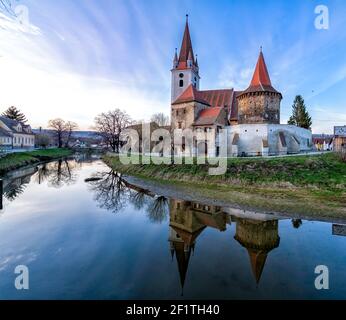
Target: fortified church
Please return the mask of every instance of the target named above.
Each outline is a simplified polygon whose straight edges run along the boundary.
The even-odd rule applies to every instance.
[[[220,152],[218,133],[220,129],[227,129],[227,150],[228,156],[262,156],[293,153],[312,150],[312,135],[310,130],[297,127],[293,125],[280,124],[280,105],[283,95],[273,87],[269,75],[263,53],[261,48],[251,82],[245,90],[224,89],[212,90],[200,90],[200,71],[197,56],[194,55],[187,16],[186,24],[179,56],[176,50],[173,61],[171,85],[171,129],[193,129],[197,132],[215,132],[215,145],[197,142],[196,138],[192,143],[185,143],[184,138],[180,149],[193,155],[204,153],[210,156],[218,156]]]

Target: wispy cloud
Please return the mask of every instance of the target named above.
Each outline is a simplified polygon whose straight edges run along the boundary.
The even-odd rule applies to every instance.
[[[314,28],[314,4],[293,0],[289,2],[277,0],[258,3],[251,1],[227,1],[221,0],[217,3],[185,0],[165,2],[154,0],[138,1],[122,0],[110,1],[106,0],[92,1],[76,0],[42,1],[24,0],[28,8],[29,27],[25,27],[13,17],[0,14],[0,108],[16,105],[25,112],[34,126],[45,126],[50,118],[58,116],[78,122],[82,128],[90,128],[97,113],[116,107],[125,109],[136,119],[148,119],[152,113],[160,111],[168,113],[170,108],[170,71],[174,47],[180,46],[185,14],[190,12],[190,27],[195,49],[199,54],[203,89],[223,87],[233,87],[238,90],[245,89],[249,84],[255,65],[260,44],[262,44],[273,85],[285,95],[282,104],[282,119],[289,115],[295,94],[302,94],[315,118],[321,118],[315,110],[316,106],[325,106],[325,116],[339,121],[334,112],[344,114],[341,92],[346,90],[344,57],[346,53],[346,32],[344,26],[346,22],[346,6],[343,1],[326,1],[331,13],[329,30],[319,31]],[[316,119],[313,130],[320,130],[321,126]],[[328,121],[328,131],[332,131],[333,123]]]

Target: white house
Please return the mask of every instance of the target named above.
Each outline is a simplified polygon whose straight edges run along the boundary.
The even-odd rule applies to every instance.
[[[30,126],[20,122],[8,118],[0,115],[0,147],[3,149],[29,149],[34,148],[35,144],[35,136]]]

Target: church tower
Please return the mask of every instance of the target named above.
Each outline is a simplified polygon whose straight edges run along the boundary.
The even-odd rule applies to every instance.
[[[236,223],[236,233],[234,237],[243,247],[247,249],[250,260],[252,271],[258,285],[266,262],[266,260],[270,251],[278,247],[280,242],[280,239],[278,231],[278,220],[259,221],[251,219],[237,218]]]
[[[253,77],[249,87],[247,89],[237,96],[238,104],[238,124],[259,124],[263,123],[268,124],[280,124],[280,105],[282,98],[281,93],[275,90],[272,85],[261,48],[259,56]]]
[[[176,50],[173,61],[173,67],[171,71],[172,75],[171,92],[171,101],[172,103],[192,84],[198,91],[199,87],[199,79],[200,81],[198,63],[197,59],[194,55],[190,34],[188,20],[188,15],[186,15],[186,22],[184,34],[179,56],[179,58]]]

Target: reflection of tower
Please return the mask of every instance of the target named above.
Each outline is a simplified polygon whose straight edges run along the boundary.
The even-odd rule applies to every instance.
[[[244,247],[248,250],[252,270],[258,285],[264,268],[268,253],[275,248],[279,246],[280,238],[278,234],[278,221],[276,220],[260,221],[248,219],[237,218],[236,231],[235,239]]]
[[[191,253],[194,249],[196,239],[203,230],[204,230],[205,226],[199,222],[193,214],[191,210],[189,210],[190,202],[175,200],[170,200],[170,234],[169,238],[172,257],[173,260],[175,254],[177,260],[181,286],[183,291],[187,271]]]
[[[182,289],[183,289],[191,253],[194,249],[197,238],[207,226],[223,231],[226,230],[226,225],[228,216],[223,212],[221,211],[221,207],[205,205],[193,202],[171,199],[170,202],[170,237],[169,237],[172,259],[176,256]]]

